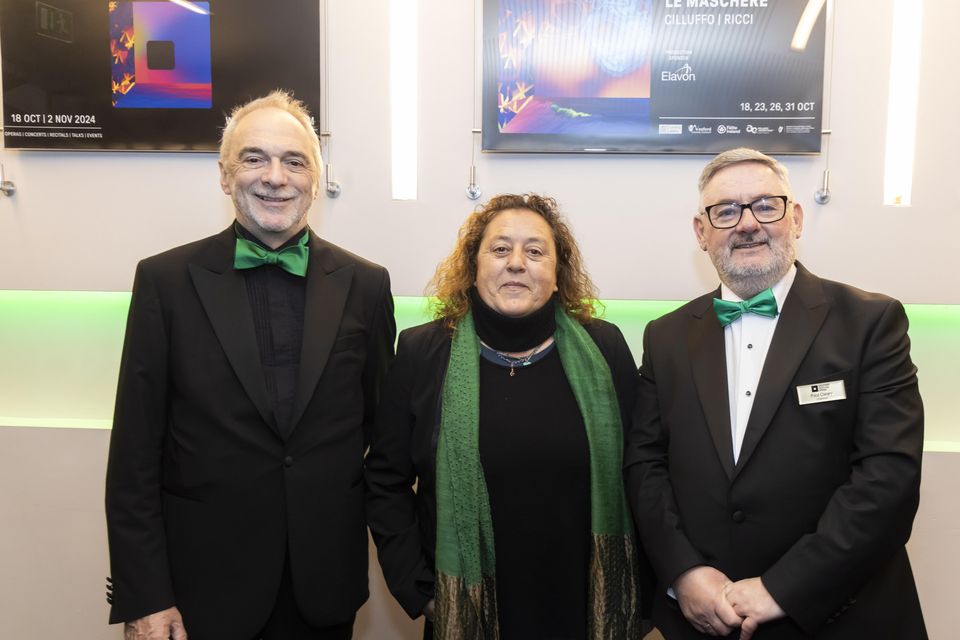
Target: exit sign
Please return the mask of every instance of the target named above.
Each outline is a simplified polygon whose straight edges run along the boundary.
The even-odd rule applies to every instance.
[[[73,13],[45,3],[36,2],[36,26],[38,35],[70,43],[73,43]]]

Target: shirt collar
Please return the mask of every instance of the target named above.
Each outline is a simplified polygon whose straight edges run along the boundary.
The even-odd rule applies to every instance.
[[[795,279],[797,273],[797,269],[794,262],[790,267],[784,276],[776,283],[771,288],[777,303],[778,309],[782,310],[785,301]],[[721,299],[731,301],[739,302],[743,300],[723,283],[721,283]]]
[[[235,231],[242,237],[258,245],[267,250],[273,251],[277,251],[297,243],[302,239],[303,235],[309,233],[309,225],[305,226],[302,230],[289,239],[279,247],[272,249],[264,244],[261,240],[243,226],[235,219],[234,224]]]

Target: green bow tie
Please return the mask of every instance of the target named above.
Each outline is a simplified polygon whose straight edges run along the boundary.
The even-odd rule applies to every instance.
[[[714,310],[720,323],[721,327],[725,327],[745,313],[753,313],[768,317],[776,317],[778,309],[776,300],[771,289],[767,288],[748,300],[736,302],[713,298],[713,304]]]
[[[302,277],[306,276],[309,254],[309,249],[307,245],[309,240],[309,233],[304,233],[302,238],[296,243],[278,250],[268,250],[258,244],[238,235],[236,241],[234,268],[239,270],[253,268],[268,264],[274,264],[291,274]]]

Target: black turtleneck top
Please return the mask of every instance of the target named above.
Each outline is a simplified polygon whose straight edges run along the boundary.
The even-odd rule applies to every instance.
[[[584,423],[562,367],[556,345],[552,345],[510,374],[510,366],[485,348],[480,363],[480,399],[479,450],[490,501],[495,545],[497,598],[502,640],[530,639],[585,640],[586,630],[590,538],[589,453]],[[508,318],[494,311],[474,294],[472,310],[478,337],[494,350],[525,351],[537,346],[554,333],[554,301],[525,318]]]

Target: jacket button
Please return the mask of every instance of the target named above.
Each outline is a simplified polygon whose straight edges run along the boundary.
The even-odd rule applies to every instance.
[[[283,461],[284,466],[287,467],[292,467],[294,462],[293,458],[290,456],[286,456]]]
[[[735,510],[732,515],[732,520],[736,523],[741,523],[745,521],[745,514],[740,510]]]

